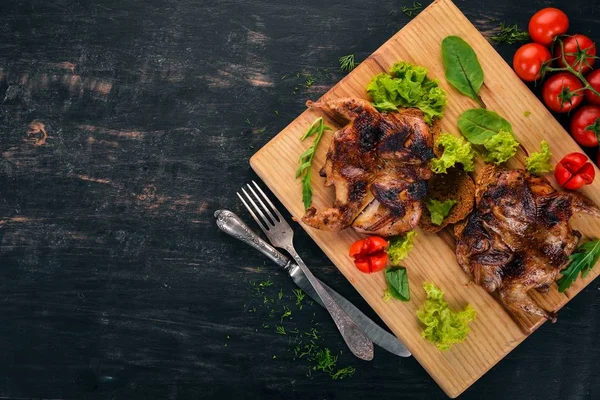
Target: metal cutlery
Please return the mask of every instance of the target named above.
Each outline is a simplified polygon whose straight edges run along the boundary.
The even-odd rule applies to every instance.
[[[234,213],[228,210],[217,210],[214,214],[217,220],[217,226],[227,234],[248,244],[258,250],[287,271],[294,283],[304,291],[320,305],[324,306],[317,294],[298,265],[273,247],[254,232]],[[396,337],[379,326],[349,301],[325,284],[319,281],[324,288],[365,334],[373,342],[389,352],[402,357],[410,357],[411,353]]]
[[[236,193],[267,237],[273,246],[283,249],[289,253],[298,265],[320,298],[334,321],[344,340],[353,354],[362,360],[373,360],[373,342],[362,332],[358,326],[349,316],[333,299],[311,272],[297,253],[293,245],[293,231],[280,213],[257,184],[254,181],[241,190],[244,196]]]

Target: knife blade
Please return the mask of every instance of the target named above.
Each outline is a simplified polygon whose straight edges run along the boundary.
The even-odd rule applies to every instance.
[[[217,220],[217,226],[226,233],[250,245],[264,254],[277,264],[285,269],[291,277],[295,284],[308,294],[314,301],[323,306],[318,295],[300,268],[287,257],[281,253],[261,238],[253,231],[234,213],[228,210],[217,210],[214,214]],[[382,328],[369,318],[350,302],[321,281],[323,286],[340,306],[360,328],[371,341],[391,353],[401,357],[410,357],[411,353],[399,339]]]

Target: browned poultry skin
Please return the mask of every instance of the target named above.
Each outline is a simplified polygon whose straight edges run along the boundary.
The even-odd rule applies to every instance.
[[[544,293],[556,279],[560,271],[568,262],[568,257],[575,249],[581,236],[579,232],[570,228],[569,221],[574,213],[581,212],[600,217],[600,209],[580,193],[556,192],[544,178],[533,176],[523,170],[511,170],[488,166],[481,173],[477,183],[476,208],[467,221],[454,229],[457,236],[456,256],[460,266],[473,277],[474,281],[490,292],[498,290],[503,303],[512,310],[541,316],[555,321],[555,316],[544,310],[531,300],[527,292],[533,288]]]
[[[417,225],[422,211],[422,200],[427,191],[427,181],[432,173],[424,165],[432,156],[433,139],[429,127],[424,121],[421,111],[412,110],[396,113],[380,113],[366,100],[346,98],[317,103],[307,102],[308,106],[322,109],[335,119],[349,121],[347,125],[334,133],[321,174],[325,179],[325,186],[334,186],[336,195],[335,202],[331,208],[319,211],[311,206],[302,219],[304,223],[322,230],[338,231],[352,225],[360,232],[389,236],[401,234],[411,230]]]

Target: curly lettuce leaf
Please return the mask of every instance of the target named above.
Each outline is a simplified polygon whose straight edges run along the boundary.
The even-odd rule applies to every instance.
[[[389,246],[387,250],[388,258],[392,266],[398,266],[402,260],[406,258],[413,247],[413,240],[416,235],[416,231],[410,231],[404,235],[394,237],[389,240]]]
[[[476,311],[469,304],[463,311],[457,312],[452,311],[443,297],[443,292],[432,283],[425,283],[424,288],[427,294],[427,299],[421,309],[417,312],[417,316],[421,323],[425,325],[422,335],[425,339],[434,344],[438,349],[443,351],[447,350],[454,344],[463,342],[466,338],[470,330],[469,325],[476,317]]]
[[[530,156],[525,158],[526,164],[526,169],[531,173],[537,175],[541,175],[548,172],[552,171],[553,167],[550,161],[552,155],[550,151],[549,146],[547,141],[543,140],[541,143],[541,148],[540,152],[533,152]]]
[[[441,225],[444,219],[449,215],[450,211],[455,204],[457,204],[457,200],[447,200],[443,202],[434,199],[430,199],[427,203],[426,206],[430,213],[431,218],[431,222],[436,225]]]
[[[462,138],[446,133],[442,133],[436,141],[435,146],[441,146],[445,149],[442,155],[439,159],[433,159],[431,162],[431,169],[435,174],[446,173],[448,168],[452,167],[457,163],[461,163],[465,171],[474,171],[474,164],[473,160],[475,156],[475,152],[472,148],[471,144]]]
[[[383,73],[376,75],[367,86],[367,90],[372,100],[373,105],[380,111],[396,111],[398,107],[414,107],[423,110],[425,120],[428,124],[432,124],[434,119],[443,117],[443,110],[447,102],[445,93],[439,86],[438,80],[432,80],[427,77],[428,69],[405,62],[400,62],[393,65],[389,74]]]
[[[496,134],[490,137],[483,142],[483,145],[486,150],[483,155],[484,161],[493,163],[497,165],[505,162],[516,154],[519,144],[511,133],[505,130],[501,130]]]

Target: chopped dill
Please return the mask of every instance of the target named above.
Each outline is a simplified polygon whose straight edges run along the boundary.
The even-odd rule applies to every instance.
[[[280,290],[278,294],[278,299],[281,300],[283,296],[283,291],[280,287]]]
[[[517,24],[507,25],[503,21],[500,25],[499,31],[496,35],[491,37],[490,40],[498,44],[503,43],[511,44],[518,43],[523,43],[529,41],[530,37],[528,32],[520,30]]]
[[[283,319],[285,318],[289,318],[292,314],[291,310],[286,306],[283,306],[284,312],[281,317],[280,319],[280,323],[283,323]]]
[[[348,54],[350,55],[343,56],[338,59],[339,63],[339,67],[340,71],[345,72],[351,72],[356,66],[355,59],[355,55],[353,54]]]
[[[306,294],[303,290],[298,288],[299,289],[294,289],[293,292],[296,298],[296,305],[301,311],[302,309],[302,302],[306,295]]]
[[[286,335],[286,333],[285,328],[281,325],[276,325],[276,332],[281,335]]]
[[[332,374],[330,374],[331,378],[335,380],[339,380],[351,377],[353,376],[355,372],[355,368],[351,367],[352,366],[348,366],[343,368],[342,368]]]
[[[412,7],[404,6],[400,9],[404,14],[410,18],[414,18],[422,9],[422,4],[418,2],[414,1]]]

